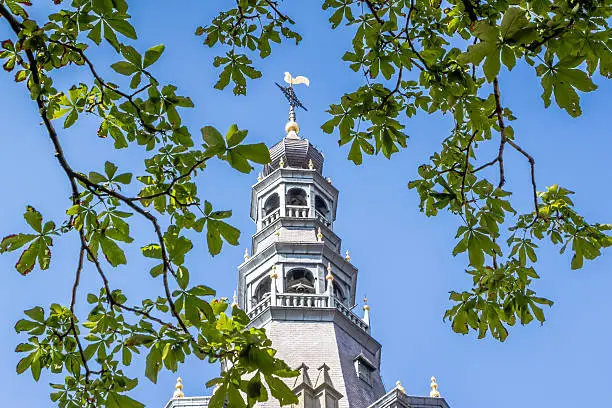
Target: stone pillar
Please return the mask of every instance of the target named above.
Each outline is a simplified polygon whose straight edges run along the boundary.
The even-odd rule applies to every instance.
[[[328,297],[328,307],[335,307],[333,296],[334,296],[333,291],[333,282],[334,278],[331,271],[332,271],[331,264],[332,263],[328,262],[327,270],[328,272],[326,276],[327,285],[326,289],[326,293]]]
[[[270,299],[271,301],[271,306],[276,306],[277,304],[277,288],[276,286],[278,275],[276,271],[276,265],[274,265],[270,274],[271,282],[271,295]]]

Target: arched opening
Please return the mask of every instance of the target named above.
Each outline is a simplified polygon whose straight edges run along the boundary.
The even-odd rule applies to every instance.
[[[270,195],[265,201],[263,208],[263,217],[265,217],[273,212],[277,209],[278,209],[280,205],[280,201],[279,196],[277,193],[273,193],[275,194]]]
[[[286,198],[286,204],[292,206],[307,206],[307,202],[306,193],[303,189],[299,188],[292,188],[287,191]]]
[[[317,212],[318,212],[322,215],[327,219],[329,218],[329,212],[330,212],[324,199],[323,200],[319,195],[315,196],[315,208]]]
[[[271,278],[268,276],[263,279],[258,285],[253,296],[252,301],[253,307],[259,303],[266,298],[270,296],[271,288]]]
[[[344,293],[344,292],[338,283],[334,281],[333,284],[334,296],[343,303],[343,304],[348,306],[347,303],[347,299]]]
[[[305,269],[293,269],[287,273],[286,280],[286,293],[315,293],[315,289],[314,280],[313,274],[309,271]]]

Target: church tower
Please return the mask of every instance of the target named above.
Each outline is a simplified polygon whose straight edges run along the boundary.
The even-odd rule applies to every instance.
[[[250,317],[252,326],[265,329],[280,358],[299,371],[298,377],[288,379],[288,384],[298,396],[300,408],[450,408],[437,390],[437,384],[432,376],[430,397],[408,397],[399,381],[391,391],[386,392],[380,375],[381,345],[371,336],[368,300],[357,315],[355,303],[358,271],[351,261],[348,251],[343,252],[340,238],[334,230],[339,191],[323,173],[324,157],[309,141],[300,137],[294,111],[295,104],[291,103],[289,120],[285,128],[286,136],[270,149],[271,162],[265,166],[252,190],[250,215],[256,225],[250,250],[245,250],[244,261],[238,268],[238,304]],[[166,408],[192,407],[207,408],[209,397],[184,397],[181,384],[180,396],[170,400]],[[262,408],[276,408],[280,406],[275,399],[256,405]]]
[[[370,336],[367,306],[364,319],[354,312],[357,280],[357,270],[350,261],[350,256],[342,254],[341,238],[333,230],[338,200],[338,191],[322,173],[324,162],[323,155],[306,140],[299,137],[299,127],[292,116],[286,127],[286,137],[270,149],[271,163],[265,166],[262,178],[253,187],[251,199],[251,216],[258,228],[252,239],[252,253],[239,268],[238,303],[252,320],[251,324],[265,329],[280,357],[293,367],[300,367],[301,373],[294,385],[305,407],[354,408],[366,408],[385,393],[379,371],[381,345]],[[277,406],[273,401],[263,407]]]

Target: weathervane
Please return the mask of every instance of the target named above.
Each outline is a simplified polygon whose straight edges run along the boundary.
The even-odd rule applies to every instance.
[[[295,121],[295,107],[299,107],[307,111],[307,110],[304,106],[299,100],[293,88],[293,85],[300,84],[304,84],[308,87],[310,82],[308,78],[304,76],[300,76],[292,77],[289,72],[284,72],[284,81],[290,85],[286,86],[283,86],[277,83],[275,83],[281,90],[288,101],[290,105],[290,112],[289,121]]]

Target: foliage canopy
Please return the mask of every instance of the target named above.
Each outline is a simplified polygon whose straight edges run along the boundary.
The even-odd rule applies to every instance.
[[[47,219],[30,205],[24,215],[29,231],[6,236],[0,243],[0,252],[19,251],[16,270],[23,275],[51,267],[53,242],[69,234],[78,236],[79,247],[71,298],[64,305],[34,306],[14,328],[28,337],[16,350],[24,355],[16,369],[39,379],[42,369],[64,374],[64,383],[53,384],[51,399],[61,407],[103,406],[142,407],[127,394],[139,381],[123,374],[134,353],[146,353],[146,377],[154,383],[161,369],[175,370],[188,356],[224,362],[225,371],[208,385],[218,385],[210,406],[220,407],[227,398],[231,407],[250,406],[271,396],[288,405],[296,398],[281,379],[297,374],[277,357],[263,331],[248,327],[248,316],[204,285],[192,285],[185,256],[195,247],[189,233],[203,233],[210,254],[217,255],[224,244],[237,245],[240,232],[227,221],[232,211],[218,209],[200,196],[195,182],[210,160],[221,160],[240,172],[249,173],[253,163],[266,163],[271,159],[265,144],[243,144],[247,132],[232,124],[224,136],[212,126],[201,127],[201,138],[182,123],[181,111],[194,106],[190,99],[152,75],[150,68],[165,52],[162,43],[141,52],[129,44],[138,34],[130,22],[127,0],[58,0],[49,18],[38,21],[28,16],[28,1],[0,0],[0,23],[9,25],[14,36],[3,41],[0,56],[4,67],[33,99],[72,193],[62,222]],[[575,209],[568,189],[555,185],[538,192],[535,176],[535,158],[523,148],[510,123],[516,119],[510,107],[502,105],[501,76],[519,64],[529,64],[542,82],[542,99],[548,108],[553,102],[572,116],[580,116],[580,93],[596,91],[593,77],[609,78],[612,72],[612,41],[608,24],[612,10],[610,0],[324,0],[321,7],[329,12],[331,29],[349,29],[355,34],[343,58],[354,71],[364,75],[364,84],[329,106],[330,119],[321,126],[324,132],[337,135],[340,146],[348,145],[348,159],[360,165],[364,155],[383,154],[387,159],[407,145],[406,120],[419,112],[450,114],[455,124],[437,152],[418,168],[419,178],[408,183],[420,196],[420,209],[429,217],[446,210],[461,220],[453,255],[466,253],[473,287],[451,294],[452,307],[445,313],[455,332],[506,339],[509,326],[545,320],[543,307],[553,302],[536,294],[530,284],[536,279],[537,243],[546,240],[573,254],[571,267],[577,269],[612,244],[611,225],[588,222]],[[270,0],[239,0],[194,31],[207,45],[223,51],[211,64],[219,69],[218,90],[231,86],[235,95],[247,94],[247,80],[261,77],[252,59],[270,56],[274,43],[302,40],[283,4]],[[98,136],[111,139],[115,149],[146,149],[145,172],[135,175],[107,160],[104,169],[74,170],[63,151],[58,128],[71,128],[84,116],[98,118]],[[133,303],[108,280],[108,269],[127,263],[124,249],[133,242],[131,225],[133,216],[146,220],[156,237],[155,241],[141,248],[141,254],[155,263],[149,273],[162,284],[165,296]],[[533,197],[533,211],[520,215],[513,209],[510,192],[505,189],[505,153],[514,149],[530,164],[531,178],[526,184]],[[129,84],[123,88],[101,76],[89,48],[109,45],[118,57],[109,66]],[[56,71],[85,68],[92,79],[61,91],[53,85]],[[83,295],[78,291],[81,274],[87,264],[100,276],[101,291]],[[77,316],[74,304],[84,295],[91,307],[87,315]],[[493,158],[482,158],[481,146],[495,144],[497,153]]]

